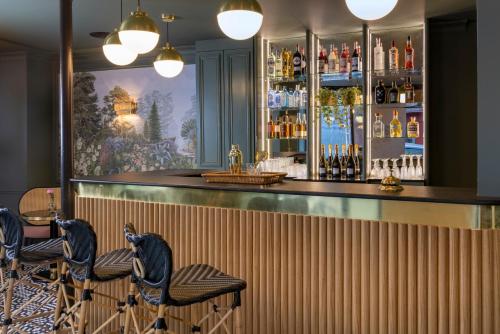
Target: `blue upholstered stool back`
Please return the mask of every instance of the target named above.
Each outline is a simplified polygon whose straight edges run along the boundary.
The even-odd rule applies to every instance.
[[[173,267],[172,251],[166,241],[158,235],[149,233],[147,234],[136,234],[135,230],[131,224],[125,225],[125,234],[126,238],[133,248],[134,254],[134,275],[139,287],[146,288],[161,289],[160,304],[166,304],[169,299],[169,294],[168,294]]]
[[[0,244],[6,251],[5,255],[8,260],[13,260],[14,258],[18,258],[23,244],[23,222],[21,218],[16,214],[10,210],[5,208],[0,208]]]
[[[95,263],[97,246],[96,235],[92,227],[88,222],[78,219],[64,221],[58,219],[57,223],[63,231],[64,255],[65,260],[70,264],[70,270],[73,275],[79,275],[78,280],[87,279],[92,279],[94,275],[93,267]],[[85,270],[82,278],[81,270],[75,270],[75,268],[80,268]]]

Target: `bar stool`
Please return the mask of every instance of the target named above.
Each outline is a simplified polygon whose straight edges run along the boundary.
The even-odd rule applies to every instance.
[[[226,322],[231,314],[235,313],[236,330],[237,334],[241,332],[241,317],[240,313],[241,299],[241,291],[246,288],[246,282],[242,280],[228,275],[208,265],[198,264],[187,266],[173,273],[173,261],[171,247],[157,234],[136,234],[132,225],[128,223],[125,227],[125,235],[134,253],[133,272],[139,291],[144,301],[149,304],[158,307],[156,319],[145,327],[142,333],[159,334],[167,332],[167,325],[165,319],[167,307],[182,307],[204,302],[229,293],[233,293],[233,303],[228,307],[223,308],[212,302],[211,310],[196,323],[190,323],[182,318],[182,322],[189,323],[192,332],[201,332],[201,325],[212,316],[216,316],[220,319],[208,333],[214,333],[221,325],[229,333]],[[128,334],[129,325],[126,321],[124,334]],[[222,316],[221,311],[226,313]]]
[[[93,291],[101,283],[126,278],[132,274],[132,252],[127,248],[117,249],[96,258],[97,243],[96,235],[91,225],[83,220],[76,219],[65,221],[58,220],[57,223],[60,227],[63,241],[64,261],[61,271],[61,289],[59,289],[54,319],[54,333],[60,333],[64,324],[69,325],[70,330],[74,333],[84,333],[90,304],[92,300],[92,294],[117,300],[116,312],[96,329],[92,333],[96,334],[112,323],[118,317],[136,304],[134,295],[128,295],[129,304],[120,301],[115,297]],[[68,278],[68,272],[72,279],[83,286],[81,297],[70,306],[67,290]],[[130,289],[133,293],[134,284],[130,283]]]
[[[47,330],[32,320],[38,318],[49,317],[53,311],[42,311],[49,305],[52,310],[54,300],[48,297],[57,295],[51,288],[56,288],[58,281],[52,281],[36,274],[37,272],[52,264],[62,263],[63,257],[62,240],[58,238],[33,244],[23,247],[23,221],[18,215],[7,209],[0,208],[0,259],[1,265],[0,269],[1,283],[0,291],[5,295],[2,333],[7,333],[10,328],[21,333],[26,332],[17,325],[22,324],[31,328],[41,328]],[[14,290],[16,286],[27,286],[35,289],[36,293],[21,305],[17,305],[13,311],[13,304]],[[7,273],[7,281],[4,283],[4,269],[10,263],[10,268]],[[42,283],[38,284],[30,278],[35,278]],[[21,316],[21,312],[26,314]]]

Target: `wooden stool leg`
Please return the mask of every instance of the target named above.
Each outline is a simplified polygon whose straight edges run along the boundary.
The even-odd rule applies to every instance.
[[[128,298],[127,302],[126,311],[125,317],[124,330],[123,334],[128,334],[129,332],[132,313],[134,311],[135,293],[135,284],[130,282],[129,287]]]
[[[66,277],[67,271],[67,263],[63,262],[61,269],[57,291],[56,308],[55,307],[54,318],[54,326],[56,321],[60,318],[63,305],[64,301],[63,290],[66,283],[67,275]],[[58,332],[58,327],[57,329],[55,325],[53,329],[55,334]]]
[[[85,333],[86,321],[87,312],[90,305],[89,306],[90,298],[90,289],[91,281],[90,279],[86,279],[84,283],[84,285],[82,293],[82,303],[80,307],[80,317],[78,325],[78,332],[79,334],[83,334]]]
[[[5,298],[4,309],[4,323],[2,329],[2,334],[7,334],[8,332],[9,326],[12,322],[11,315],[11,310],[14,288],[15,282],[17,274],[17,259],[13,259],[11,266],[11,270],[9,274],[8,283],[7,293]]]
[[[234,310],[235,328],[235,334],[241,334],[242,330],[241,311],[241,307],[236,307]]]
[[[158,307],[157,323],[156,321],[155,325],[155,329],[154,334],[162,334],[166,333],[166,331],[164,327],[167,327],[163,325],[165,325],[164,314],[165,316],[166,305],[162,304]]]

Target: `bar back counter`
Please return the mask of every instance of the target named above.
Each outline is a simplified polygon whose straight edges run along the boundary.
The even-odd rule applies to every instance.
[[[500,325],[500,201],[477,197],[472,189],[460,189],[407,186],[401,193],[393,194],[380,192],[376,185],[290,181],[268,187],[209,184],[192,172],[178,173],[160,171],[103,177],[73,179],[77,190],[76,203],[76,217],[88,220],[94,227],[98,237],[99,253],[126,246],[122,231],[125,223],[133,223],[140,232],[154,232],[163,236],[173,249],[174,268],[196,263],[206,263],[247,281],[248,287],[243,293],[243,333],[494,333]],[[190,329],[169,319],[169,328],[178,333],[188,333]],[[103,288],[125,295],[127,286],[114,283]],[[203,305],[178,311],[187,316],[200,314]],[[96,323],[107,317],[106,313],[93,309],[90,316]]]

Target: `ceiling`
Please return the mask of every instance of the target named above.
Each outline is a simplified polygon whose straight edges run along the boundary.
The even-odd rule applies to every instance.
[[[268,38],[301,36],[307,27],[320,35],[327,35],[360,30],[361,21],[350,14],[343,0],[259,0],[263,8],[265,17],[261,34]],[[29,46],[50,51],[56,51],[59,43],[59,0],[0,0],[0,41],[0,50],[9,50]],[[174,13],[182,18],[171,26],[171,39],[174,45],[191,45],[197,40],[219,38],[223,36],[217,25],[216,16],[222,0],[142,0],[143,8],[160,23],[160,13]],[[91,31],[109,31],[118,26],[120,21],[120,0],[73,0],[74,28],[74,48],[79,49],[88,49],[98,47],[103,42],[89,36]],[[402,26],[411,26],[423,22],[424,18],[472,9],[475,5],[475,0],[400,0],[394,11],[383,19],[370,24],[374,28]],[[135,0],[123,0],[125,14],[135,8]]]

